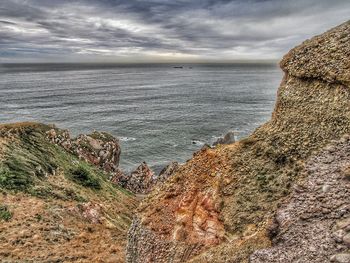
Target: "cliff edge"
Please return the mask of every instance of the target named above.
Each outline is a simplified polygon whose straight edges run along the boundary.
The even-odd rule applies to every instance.
[[[346,262],[349,253],[346,241],[350,212],[348,193],[349,185],[345,170],[350,165],[346,150],[348,146],[347,136],[350,131],[350,21],[343,24],[305,42],[290,51],[281,61],[281,67],[285,74],[278,91],[276,105],[270,121],[260,127],[248,137],[231,145],[221,145],[214,149],[204,149],[198,153],[163,184],[158,186],[140,205],[128,234],[127,262],[311,262]],[[298,191],[303,191],[302,200],[298,199]],[[306,227],[296,229],[296,224]],[[297,209],[300,213],[291,212]]]

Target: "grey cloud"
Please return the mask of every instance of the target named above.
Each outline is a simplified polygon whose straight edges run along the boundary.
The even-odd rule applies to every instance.
[[[76,59],[82,61],[93,58],[104,60],[107,56],[110,61],[122,57],[134,61],[141,57],[147,57],[151,60],[176,58],[204,60],[209,59],[221,60],[226,59],[276,59],[293,46],[302,40],[347,20],[350,12],[350,2],[346,0],[296,0],[292,1],[282,0],[196,0],[192,1],[182,0],[102,0],[98,1],[86,0],[77,1],[59,0],[46,1],[42,0],[9,0],[0,3],[0,60],[9,61],[13,58],[22,57],[29,60],[42,59]]]

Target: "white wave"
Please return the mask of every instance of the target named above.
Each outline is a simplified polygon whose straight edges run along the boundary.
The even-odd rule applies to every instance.
[[[203,146],[205,143],[199,140],[192,140],[192,144]]]
[[[135,141],[136,139],[137,138],[129,137],[118,137],[120,141],[125,141],[123,142],[131,141]]]

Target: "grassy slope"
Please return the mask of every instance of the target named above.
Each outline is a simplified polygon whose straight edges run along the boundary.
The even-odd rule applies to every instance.
[[[104,260],[123,261],[126,232],[131,221],[132,211],[135,207],[137,202],[133,195],[123,189],[111,185],[104,174],[96,168],[68,153],[61,148],[48,142],[45,137],[45,132],[52,127],[35,123],[19,123],[0,126],[0,197],[1,211],[0,215],[4,214],[7,218],[3,218],[0,228],[0,258],[23,260],[32,260],[36,262],[44,262],[49,259],[63,259],[67,261],[81,260],[82,261],[91,262],[99,256],[103,256]],[[98,217],[100,222],[94,224],[78,209],[84,203],[98,204]]]

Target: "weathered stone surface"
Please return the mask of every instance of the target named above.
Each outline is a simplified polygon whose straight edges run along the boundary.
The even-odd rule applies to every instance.
[[[341,252],[346,252],[348,243],[350,240],[350,234],[345,233],[343,222],[347,222],[350,217],[350,182],[343,178],[341,172],[342,167],[350,165],[350,142],[338,143],[332,146],[333,150],[330,152],[328,148],[320,154],[310,159],[306,166],[306,171],[309,175],[302,184],[303,192],[294,191],[277,212],[276,219],[278,223],[278,234],[273,239],[274,247],[255,252],[251,257],[251,263],[263,263],[284,262],[288,263],[297,262],[328,262],[332,255]],[[322,191],[324,184],[330,186],[327,192]]]
[[[111,178],[112,182],[121,186],[135,193],[140,194],[148,194],[156,185],[164,182],[178,170],[179,166],[178,162],[172,162],[162,170],[158,176],[155,176],[154,172],[148,167],[147,163],[144,162],[138,166],[135,170],[129,174],[126,174],[118,168]]]
[[[347,233],[347,234],[343,236],[342,241],[346,246],[350,248],[350,233]]]
[[[194,242],[198,242],[203,241],[207,245],[218,244],[222,239],[224,235],[224,225],[219,219],[219,207],[220,198],[217,192],[200,193],[193,191],[184,196],[180,202],[175,212],[175,220],[176,222],[173,233],[173,239],[177,241],[183,241],[190,238]]]
[[[86,203],[82,203],[75,206],[67,209],[69,212],[79,216],[91,223],[97,224],[102,222],[102,218],[103,210],[101,205],[96,203],[88,202]]]
[[[161,170],[161,171],[157,177],[157,182],[163,182],[168,178],[174,174],[179,168],[179,166],[178,162],[172,162]]]
[[[342,263],[350,263],[350,254],[342,253],[343,254],[339,254],[333,255],[330,259],[331,262]]]
[[[334,28],[321,35],[312,38],[304,42],[290,51],[283,59],[281,62],[281,68],[290,75],[300,78],[311,78],[318,79],[329,82],[338,82],[349,85],[350,81],[350,20]]]

